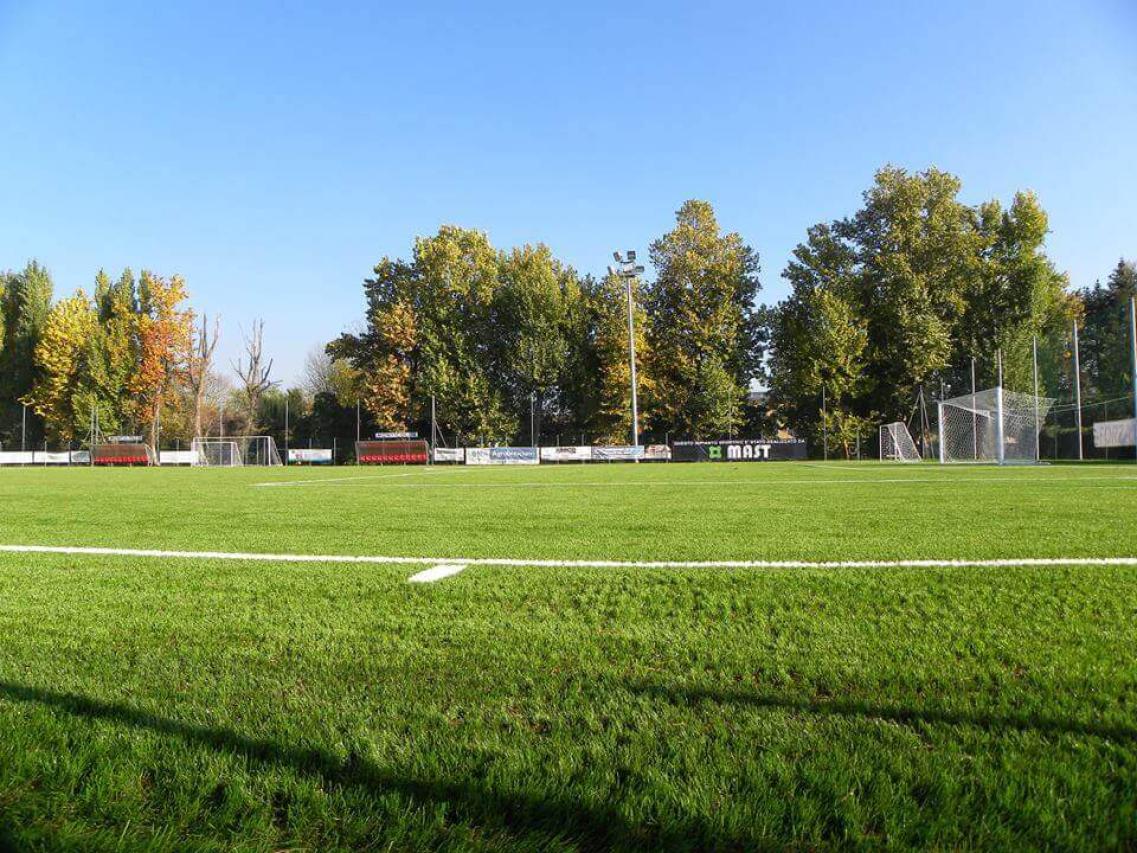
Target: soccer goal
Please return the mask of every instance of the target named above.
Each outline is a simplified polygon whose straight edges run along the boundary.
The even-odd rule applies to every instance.
[[[1053,399],[1011,391],[998,387],[941,401],[938,405],[939,421],[939,459],[941,463],[964,462],[1007,463],[1036,463],[1039,458],[1039,436],[1042,425],[1053,403]]]
[[[191,451],[192,465],[200,467],[236,467],[242,465],[240,454],[236,441],[225,439],[194,438],[191,444]]]
[[[905,423],[901,422],[894,422],[880,426],[880,459],[886,461],[909,462],[921,462],[921,456]]]
[[[196,438],[192,440],[191,449],[195,466],[208,467],[272,466],[283,465],[274,439],[270,436],[238,436],[230,438]]]

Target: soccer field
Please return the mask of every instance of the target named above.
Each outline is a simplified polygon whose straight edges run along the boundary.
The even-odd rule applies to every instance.
[[[1103,848],[1137,845],[1137,466],[951,467],[866,464],[746,463],[453,468],[0,470],[0,847],[330,849],[335,847],[505,849],[894,846]],[[442,565],[433,582],[407,582]]]

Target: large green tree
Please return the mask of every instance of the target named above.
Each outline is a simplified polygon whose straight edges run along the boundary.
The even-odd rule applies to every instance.
[[[749,385],[759,372],[756,346],[759,326],[754,300],[759,289],[757,255],[737,233],[722,233],[710,203],[691,199],[677,210],[675,228],[651,244],[650,254],[657,276],[644,290],[648,316],[649,373],[656,390],[648,413],[653,432],[698,438],[717,437],[739,420]]]
[[[969,388],[970,358],[977,358],[977,382],[982,388],[996,384],[997,378],[996,353],[1003,353],[1004,385],[1014,389],[1031,390],[1033,386],[1032,342],[1036,338],[1046,342],[1066,333],[1076,312],[1076,301],[1065,291],[1068,283],[1044,253],[1044,242],[1049,229],[1047,216],[1034,193],[1024,192],[1015,195],[1011,207],[1005,210],[997,200],[979,205],[975,211],[978,254],[964,291],[964,309],[953,329],[954,348],[950,367],[944,371],[947,381],[958,389]]]
[[[502,350],[490,344],[501,330],[494,328],[494,309],[501,259],[483,232],[444,225],[435,236],[416,240],[412,262],[384,258],[375,268],[375,276],[364,283],[367,306],[366,328],[362,333],[344,335],[328,347],[331,356],[346,359],[361,373],[362,401],[379,426],[394,427],[423,422],[432,395],[436,400],[440,426],[447,433],[468,441],[510,441],[517,429],[517,416],[508,410],[505,390],[495,380]]]
[[[97,316],[86,293],[80,292],[59,301],[50,310],[35,349],[36,379],[32,389],[24,399],[44,421],[48,436],[57,441],[71,441],[84,435],[84,426],[89,423],[91,396],[91,372],[87,357],[90,353],[89,340],[99,332]]]
[[[784,274],[792,287],[791,295],[774,310],[771,321],[769,368],[771,394],[783,419],[816,444],[825,432],[847,451],[864,425],[858,399],[872,388],[866,370],[869,349],[868,320],[861,315],[858,271],[854,252],[834,235],[832,227],[821,225],[811,228],[806,243],[798,246]]]
[[[959,202],[960,180],[935,168],[915,174],[891,167],[880,170],[854,216],[811,228],[783,274],[791,286],[791,296],[770,313],[770,381],[773,401],[789,425],[812,436],[820,430],[820,384],[824,384],[837,419],[828,424],[830,433],[846,434],[867,421],[907,418],[919,387],[962,391],[969,386],[970,358],[979,359],[981,385],[993,383],[996,352],[1003,351],[1007,387],[1030,390],[1032,337],[1063,327],[1077,307],[1064,291],[1065,281],[1042,251],[1048,222],[1035,196],[1020,192],[1007,212],[996,201],[972,207]]]
[[[563,396],[574,328],[574,310],[582,298],[581,287],[574,271],[561,265],[545,245],[531,246],[525,245],[502,256],[499,263],[499,282],[492,307],[493,321],[489,346],[495,353],[496,382],[505,391],[514,412],[521,412],[521,420],[528,421],[531,401],[536,435],[540,435],[546,413],[552,416],[554,424],[562,419],[564,402]]]
[[[7,274],[0,301],[0,325],[3,331],[3,341],[0,345],[0,443],[6,444],[18,442],[20,434],[22,402],[32,390],[35,380],[35,352],[50,310],[54,288],[49,271],[33,259],[20,272]],[[30,424],[29,438],[39,440],[39,423],[33,418]]]
[[[1080,294],[1084,307],[1084,317],[1080,340],[1081,361],[1084,389],[1088,396],[1113,397],[1129,393],[1132,389],[1132,350],[1129,313],[1130,299],[1137,294],[1137,264],[1121,258],[1111,272],[1104,286],[1098,281],[1093,287],[1082,290]]]

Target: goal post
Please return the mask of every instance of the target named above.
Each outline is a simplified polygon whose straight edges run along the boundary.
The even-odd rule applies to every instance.
[[[939,454],[941,463],[971,462],[1005,464],[1034,463],[1038,461],[1040,428],[1055,400],[996,387],[939,402]]]
[[[193,438],[191,445],[191,464],[196,467],[240,467],[242,463],[237,443],[230,439]]]
[[[282,461],[274,439],[270,436],[235,436],[222,439],[197,437],[191,442],[192,465],[200,467],[281,466]]]
[[[898,421],[880,426],[880,459],[884,461],[909,462],[921,462],[921,456],[909,431],[906,424]]]

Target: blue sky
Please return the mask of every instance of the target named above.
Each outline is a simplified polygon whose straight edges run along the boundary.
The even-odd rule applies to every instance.
[[[117,272],[123,265],[185,275],[197,309],[223,314],[225,364],[239,349],[239,328],[262,316],[279,378],[293,380],[309,350],[362,318],[361,281],[383,254],[408,256],[413,238],[448,222],[485,229],[498,247],[542,241],[583,272],[602,272],[614,248],[646,249],[687,197],[709,199],[725,227],[738,231],[761,253],[765,301],[785,295],[780,272],[809,224],[849,214],[880,165],[939,166],[961,176],[969,203],[1034,188],[1051,216],[1050,254],[1077,286],[1106,275],[1119,256],[1137,257],[1137,3],[1127,0],[1071,2],[837,3],[414,3],[67,4],[0,1],[0,269],[37,257],[52,269],[60,293],[87,286],[100,266]]]

